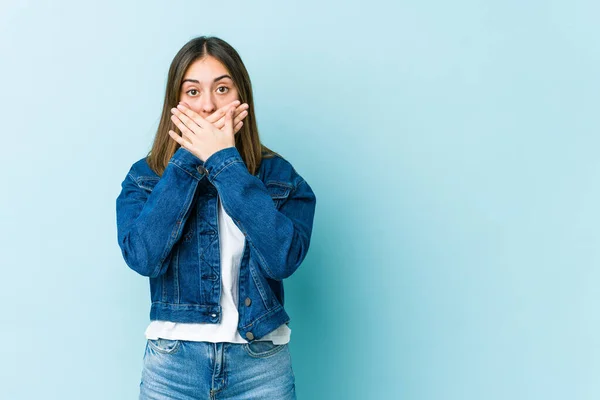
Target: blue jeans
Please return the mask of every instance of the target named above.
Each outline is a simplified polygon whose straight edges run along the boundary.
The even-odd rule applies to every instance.
[[[295,379],[288,344],[276,345],[271,341],[256,341],[252,343],[237,343],[221,342],[217,343],[166,339],[160,338],[156,340],[147,339],[140,385],[140,400],[158,400],[243,399],[296,400]]]

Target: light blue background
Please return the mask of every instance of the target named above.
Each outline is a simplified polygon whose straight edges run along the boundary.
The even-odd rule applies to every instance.
[[[311,250],[303,266],[286,283],[286,306],[291,316],[291,346],[299,399],[413,399],[417,400],[600,399],[599,227],[599,172],[600,8],[595,1],[495,1],[334,2],[306,1],[155,2],[12,1],[0,5],[0,66],[2,133],[2,193],[0,204],[2,254],[0,399],[133,399],[137,396],[149,309],[148,280],[127,268],[116,241],[115,200],[128,167],[149,150],[161,109],[168,66],[178,49],[192,37],[208,33],[226,39],[239,51],[250,73],[256,98],[256,113],[263,142],[288,158],[311,185],[318,198]]]

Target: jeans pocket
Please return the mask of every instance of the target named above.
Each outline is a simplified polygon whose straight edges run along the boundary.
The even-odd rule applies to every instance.
[[[288,344],[274,344],[272,340],[264,341],[259,340],[252,342],[243,344],[242,347],[246,352],[246,353],[252,357],[259,358],[263,358],[271,356],[277,353],[285,348]]]
[[[181,344],[180,340],[167,339],[163,338],[156,339],[147,339],[148,345],[154,350],[161,353],[168,354],[173,354],[177,352]]]

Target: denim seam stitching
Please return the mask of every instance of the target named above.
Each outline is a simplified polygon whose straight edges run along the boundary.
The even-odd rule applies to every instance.
[[[197,306],[204,307],[214,307],[214,305],[207,304],[187,303],[179,303],[175,304],[171,302],[167,301],[166,302],[162,301],[155,301],[151,302],[151,305],[156,304],[163,304],[171,306],[190,306],[199,307]]]
[[[280,280],[282,279],[278,279],[268,266],[268,264],[262,255],[253,243],[251,239],[249,241],[251,246],[255,249],[257,255],[262,262],[262,266],[266,271],[269,275],[270,278],[276,280]]]
[[[172,248],[174,243],[173,237],[178,235],[178,232],[183,229],[183,225],[185,225],[181,223],[182,216],[189,210],[191,202],[190,200],[191,196],[194,192],[195,188],[192,186],[190,186],[184,204],[188,204],[184,209],[180,211],[179,215],[178,215],[176,224],[172,231],[167,244],[163,250],[159,264],[154,268],[153,275],[155,275],[162,265],[167,257],[168,252],[167,249]]]
[[[284,308],[283,306],[279,305],[276,306],[276,307],[270,310],[268,310],[260,316],[254,319],[253,321],[246,325],[243,325],[242,328],[247,328],[259,321],[280,310]]]
[[[238,160],[240,159],[235,159],[225,165],[221,168],[212,176],[211,180],[213,180],[225,169],[231,165],[237,163],[242,163],[243,165],[243,161]]]
[[[128,175],[138,188],[143,189],[145,188],[141,187],[137,181],[137,180],[132,173],[128,173]]]
[[[251,275],[255,285],[256,285],[259,292],[259,294],[264,305],[268,311],[269,307],[265,299],[266,293],[264,293],[264,289],[262,285],[255,276],[255,272],[252,272],[253,268],[252,267],[251,269],[249,264],[248,267],[250,274]]]
[[[181,344],[181,340],[175,339],[176,342],[171,350],[166,350],[161,348],[153,342],[151,341],[155,339],[148,339],[147,342],[154,350],[160,353],[167,354],[174,354],[178,351]]]
[[[249,343],[243,343],[244,347],[249,355],[256,358],[263,358],[268,357],[277,353],[283,349],[286,343],[282,344],[274,344],[274,347],[269,350],[267,352],[259,353],[253,352],[249,345]]]
[[[182,167],[177,163],[170,161],[169,160],[169,164],[171,164],[177,167],[193,178],[197,180],[199,180],[198,178],[184,168]]]

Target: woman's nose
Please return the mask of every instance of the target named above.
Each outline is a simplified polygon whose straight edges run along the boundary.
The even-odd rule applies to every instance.
[[[201,111],[205,114],[211,114],[216,110],[215,107],[215,103],[211,96],[206,96],[201,99],[201,103],[200,105]]]

